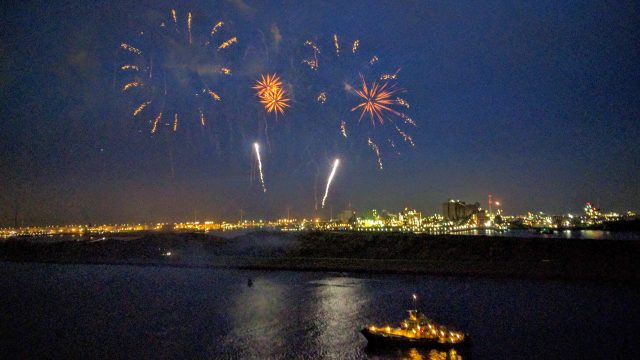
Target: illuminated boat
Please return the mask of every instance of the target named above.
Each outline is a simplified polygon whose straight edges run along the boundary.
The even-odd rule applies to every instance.
[[[412,346],[410,347],[425,346],[443,348],[462,348],[469,345],[469,340],[467,335],[461,332],[454,330],[442,325],[437,324],[416,309],[412,310],[408,310],[409,317],[403,321],[399,327],[370,325],[362,329],[361,332],[371,345]]]

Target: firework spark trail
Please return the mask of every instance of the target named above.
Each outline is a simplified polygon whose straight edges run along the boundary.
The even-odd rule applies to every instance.
[[[142,53],[142,51],[126,43],[121,43],[120,47],[132,53],[137,55],[141,55]]]
[[[318,57],[317,56],[320,52],[320,50],[318,46],[313,42],[309,40],[307,40],[306,42],[305,40],[305,45],[310,47],[313,49],[314,55],[314,59],[312,60],[307,59],[303,60],[303,63],[307,64],[312,70],[317,70],[319,65]]]
[[[178,118],[178,114],[176,113],[175,112],[174,116],[173,131],[176,132],[178,127],[178,123],[179,119]]]
[[[142,85],[140,84],[142,83],[135,81],[127,83],[123,86],[122,92],[126,91],[134,87],[138,87]]]
[[[157,125],[160,120],[161,120],[162,116],[162,112],[160,112],[155,119],[154,118],[153,125],[151,131],[152,135],[153,134],[157,131]]]
[[[396,97],[395,103],[408,109],[410,106],[408,102],[402,98],[398,97]]]
[[[412,147],[415,147],[415,144],[411,136],[407,134],[403,131],[397,126],[395,126],[396,131],[402,136],[404,141],[409,143]]]
[[[304,63],[308,65],[312,70],[317,70],[318,66],[317,61],[313,60],[304,59],[303,62]]]
[[[396,80],[401,69],[399,68],[393,73],[387,73],[383,74],[380,76],[380,80]]]
[[[208,89],[207,91],[210,96],[216,101],[221,101],[221,97],[213,91]]]
[[[232,45],[232,44],[237,43],[237,37],[233,36],[235,37],[233,37],[219,45],[218,50],[225,49]]]
[[[338,38],[336,34],[333,35],[334,44],[336,51],[336,55],[339,56],[340,54],[340,50]]]
[[[370,138],[368,138],[368,145],[370,148],[375,154],[377,158],[378,166],[380,170],[383,170],[383,166],[382,159],[381,159],[379,146]]]
[[[255,141],[254,146],[254,147],[258,163],[258,167],[261,184],[264,192],[266,193],[267,191],[265,183],[262,169],[262,165],[260,153],[259,144]]]
[[[189,44],[192,44],[192,35],[191,31],[192,21],[192,16],[191,12],[188,12],[187,19],[187,24],[189,40]]]
[[[220,70],[220,72],[224,75],[231,75],[231,69],[224,67],[223,66]]]
[[[416,124],[414,120],[406,115],[407,114],[401,113],[400,116],[401,119],[406,123],[411,125],[416,126]]]
[[[356,53],[359,47],[359,40],[355,40],[352,47],[352,53]]]
[[[309,40],[307,40],[306,42],[305,40],[305,45],[310,46],[313,50],[314,52],[319,54],[320,52],[320,50],[318,46],[313,42]]]
[[[335,159],[332,169],[332,170],[328,178],[326,187],[323,199],[322,200],[321,207],[324,208],[326,199],[328,195],[329,189],[332,182],[338,166],[339,166],[339,159]]]
[[[316,99],[316,100],[322,104],[326,103],[327,97],[326,91],[325,93],[324,91],[320,93],[319,94]]]
[[[120,70],[124,70],[139,71],[139,67],[136,65],[132,65],[128,64],[126,65],[122,65],[120,68]]]
[[[224,24],[224,22],[220,21],[219,22],[215,24],[211,31],[211,36],[214,36],[217,32]]]
[[[205,117],[203,112],[200,108],[199,112],[200,116],[200,120],[201,126],[205,127]]]
[[[340,128],[342,136],[346,138],[347,136],[347,132],[346,125],[345,121],[341,120],[340,124]]]
[[[380,59],[376,56],[373,56],[369,62],[370,65],[372,65],[378,61]]]
[[[171,11],[172,19],[175,25],[176,23],[177,25],[177,14],[175,9],[172,9]]]
[[[146,101],[141,104],[134,110],[133,115],[134,116],[136,116],[146,108],[151,102],[152,101]]]

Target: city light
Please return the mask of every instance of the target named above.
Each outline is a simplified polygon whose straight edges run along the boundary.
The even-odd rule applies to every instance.
[[[416,209],[406,208],[399,212],[395,213],[373,209],[359,213],[353,209],[341,210],[334,219],[310,218],[294,218],[290,217],[267,220],[244,219],[236,222],[207,220],[203,221],[92,225],[75,224],[55,226],[33,226],[0,228],[0,237],[5,238],[17,236],[67,236],[92,238],[99,235],[145,232],[203,232],[241,230],[269,230],[286,232],[312,230],[417,233],[435,234],[471,234],[475,231],[490,231],[499,232],[506,231],[514,227],[534,230],[538,232],[593,228],[600,226],[605,222],[611,222],[637,219],[636,213],[628,211],[623,214],[612,212],[604,213],[592,207],[586,207],[584,215],[567,214],[563,215],[549,215],[542,212],[529,212],[524,215],[489,214],[474,204],[469,204],[456,200],[447,200],[443,205],[443,214],[425,215]],[[325,198],[339,162],[336,158],[325,191]]]

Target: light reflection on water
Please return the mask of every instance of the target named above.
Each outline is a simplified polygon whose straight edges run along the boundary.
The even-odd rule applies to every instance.
[[[628,231],[614,231],[592,230],[555,230],[550,233],[539,233],[532,229],[530,230],[524,230],[515,229],[503,231],[499,231],[488,229],[486,230],[475,230],[461,231],[454,233],[460,235],[482,235],[507,237],[530,238],[551,238],[574,239],[612,240],[640,240],[640,232]]]
[[[79,358],[110,357],[149,358],[309,358],[392,359],[545,358],[598,358],[636,354],[640,348],[633,335],[640,322],[640,315],[634,310],[640,301],[639,288],[625,285],[587,284],[415,276],[359,276],[351,274],[298,272],[273,272],[147,267],[27,264],[0,263],[0,323],[13,330],[0,338],[0,348],[8,348],[14,358]],[[371,349],[359,331],[364,324],[400,321],[411,304],[410,294],[414,291],[420,295],[419,307],[436,321],[454,326],[470,334],[474,345],[463,352],[426,349]],[[247,285],[247,278],[253,279],[252,287]]]
[[[374,348],[366,347],[365,352],[369,358],[388,358],[412,360],[463,360],[463,356],[454,349],[446,350],[415,348],[400,349],[386,348]]]
[[[228,313],[231,319],[230,330],[225,337],[225,344],[237,350],[237,355],[244,358],[273,358],[282,353],[288,337],[287,329],[279,320],[286,318],[289,309],[285,308],[286,302],[284,298],[284,287],[282,283],[273,281],[267,278],[257,279],[254,285],[239,288],[237,294],[230,299],[232,303]],[[243,344],[253,344],[253,346],[243,346]],[[256,291],[254,287],[261,290]]]
[[[353,332],[359,330],[366,322],[363,316],[362,308],[367,308],[368,292],[361,279],[338,276],[309,281],[307,284],[311,286],[310,297],[314,299],[312,306],[313,332],[309,333],[316,341],[317,348],[322,350],[320,355],[330,358],[338,358],[345,349],[353,348]]]

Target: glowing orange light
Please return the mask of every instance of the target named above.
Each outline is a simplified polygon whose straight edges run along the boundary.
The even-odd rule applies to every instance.
[[[261,79],[257,81],[253,89],[257,90],[257,94],[260,98],[268,92],[273,91],[281,87],[282,84],[279,77],[275,73],[273,74],[261,75]]]
[[[286,93],[281,87],[269,92],[262,96],[261,104],[264,104],[265,109],[270,113],[273,112],[283,114],[286,107],[291,107],[288,103],[290,99],[286,98]]]
[[[261,79],[257,81],[255,86],[253,88],[256,92],[257,96],[261,99],[260,101],[264,106],[267,112],[273,112],[283,114],[286,107],[290,107],[289,103],[290,99],[286,97],[287,95],[285,90],[281,87],[282,83],[279,77],[275,73],[273,74],[261,75]]]

